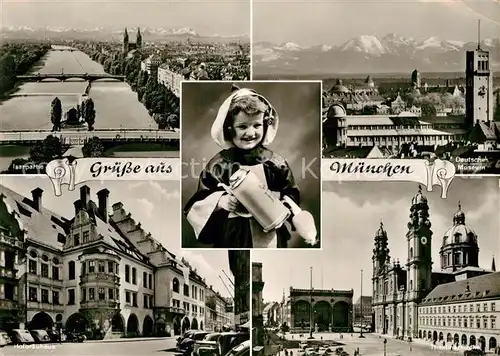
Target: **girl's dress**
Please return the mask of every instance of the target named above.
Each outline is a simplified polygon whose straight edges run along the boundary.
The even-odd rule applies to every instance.
[[[248,168],[259,177],[264,184],[281,199],[286,195],[300,205],[300,193],[294,179],[293,174],[286,160],[265,147],[272,142],[276,134],[279,120],[276,111],[264,97],[249,89],[241,89],[231,94],[222,105],[212,128],[212,138],[223,149],[210,160],[202,172],[199,179],[198,190],[187,203],[184,209],[184,214],[191,225],[199,241],[204,244],[211,244],[216,248],[285,248],[291,235],[286,224],[266,234],[254,218],[216,208],[219,200],[226,192],[217,184],[222,183],[229,185],[229,177],[240,168]],[[223,129],[224,122],[232,99],[239,95],[256,95],[269,106],[272,120],[260,145],[251,150],[243,150],[235,147],[231,141],[225,140]]]

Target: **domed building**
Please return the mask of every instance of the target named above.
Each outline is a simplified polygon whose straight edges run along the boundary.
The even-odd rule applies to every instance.
[[[432,237],[434,233],[431,229],[429,201],[420,188],[412,198],[406,236],[408,249],[405,266],[401,265],[397,259],[392,262],[389,253],[388,233],[382,224],[376,232],[372,259],[373,263],[373,290],[372,303],[374,332],[409,340],[417,338],[454,350],[466,350],[476,346],[486,352],[494,352],[498,346],[500,326],[496,319],[495,312],[500,310],[500,272],[496,272],[494,258],[491,270],[481,269],[478,264],[479,258],[478,237],[472,228],[465,223],[465,215],[459,202],[458,211],[452,216],[453,224],[444,234],[439,254],[441,262],[439,271],[432,271]]]
[[[465,223],[465,214],[462,210],[459,201],[458,210],[453,217],[453,224],[446,232],[443,238],[442,246],[440,250],[441,264],[441,269],[444,271],[450,271],[454,272],[467,266],[478,267],[479,251],[477,235],[472,228]]]
[[[340,79],[338,79],[335,85],[331,88],[330,92],[331,94],[342,95],[347,95],[351,93],[351,91],[345,86],[344,85],[342,80]]]
[[[331,105],[327,112],[326,117],[323,122],[323,141],[327,147],[345,146],[347,142],[347,116],[345,108],[340,103],[336,103]]]

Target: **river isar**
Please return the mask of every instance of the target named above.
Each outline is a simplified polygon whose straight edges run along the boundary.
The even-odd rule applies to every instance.
[[[30,130],[49,130],[53,128],[50,119],[51,102],[56,96],[61,100],[63,107],[63,113],[76,106],[79,102],[82,94],[84,94],[89,83],[81,79],[69,79],[63,82],[47,79],[40,82],[31,82],[23,83],[13,97],[3,102],[0,106],[0,131]],[[157,129],[157,125],[144,107],[137,99],[137,94],[133,92],[127,83],[104,79],[91,82],[89,95],[94,101],[96,113],[95,129]],[[33,72],[43,74],[78,74],[82,73],[97,74],[105,74],[103,67],[81,51],[61,51],[62,46],[53,46],[53,50],[49,51],[44,60],[43,66]]]

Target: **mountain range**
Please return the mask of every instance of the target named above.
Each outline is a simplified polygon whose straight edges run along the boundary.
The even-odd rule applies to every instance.
[[[42,39],[59,40],[86,40],[109,41],[122,41],[124,29],[110,29],[101,27],[97,27],[89,29],[81,29],[58,27],[52,27],[36,28],[25,26],[20,26],[16,27],[10,26],[1,27],[0,34],[0,38],[4,39],[19,40],[38,40]],[[185,40],[189,38],[200,41],[213,41],[218,42],[241,41],[249,42],[249,36],[244,34],[229,36],[220,36],[216,34],[210,35],[201,35],[193,29],[189,27],[175,28],[147,28],[141,28],[141,34],[144,41],[166,41]],[[128,28],[129,37],[134,41],[137,28]]]
[[[327,45],[323,44],[310,47],[302,47],[290,41],[277,45],[269,42],[255,42],[252,49],[254,72],[256,76],[283,75],[311,75],[369,73],[406,73],[416,69],[422,72],[465,72],[465,51],[477,49],[477,43],[446,40],[435,37],[420,39],[406,38],[392,33],[382,37],[371,35],[363,35],[355,37],[338,46]],[[500,39],[496,39],[485,39],[481,41],[481,48],[490,52],[492,70],[500,70]]]

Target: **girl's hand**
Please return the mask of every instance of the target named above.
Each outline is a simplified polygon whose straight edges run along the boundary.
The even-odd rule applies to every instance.
[[[232,195],[226,194],[221,196],[218,203],[218,208],[220,208],[230,212],[234,212],[237,211],[240,206],[240,205],[239,201]]]

